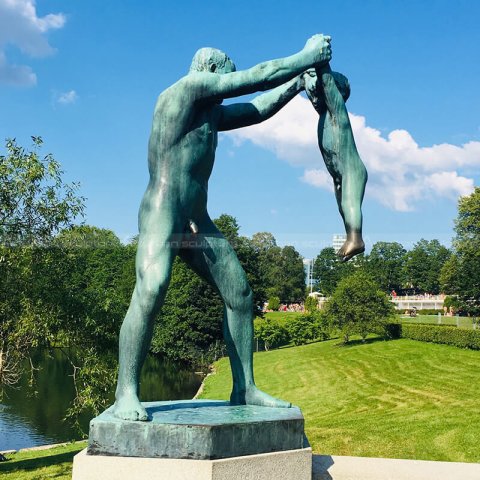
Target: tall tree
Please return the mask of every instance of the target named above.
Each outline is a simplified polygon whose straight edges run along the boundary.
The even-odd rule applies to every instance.
[[[60,165],[50,153],[42,157],[39,152],[43,143],[41,137],[32,137],[33,145],[32,149],[28,150],[18,145],[14,139],[6,141],[6,155],[0,155],[0,396],[3,386],[14,384],[18,379],[21,365],[31,346],[36,345],[41,338],[44,323],[53,321],[56,312],[46,308],[40,298],[32,298],[32,287],[33,273],[40,256],[37,246],[46,244],[60,229],[72,225],[75,219],[82,216],[84,211],[84,199],[78,193],[78,184],[65,182]]]
[[[461,301],[462,309],[471,315],[480,315],[480,191],[480,187],[476,187],[474,191],[470,196],[460,197],[458,205],[458,213],[455,225],[456,236],[453,243],[454,253],[443,266],[441,274],[441,283],[446,293],[457,295]]]
[[[390,292],[393,290],[399,291],[402,287],[404,282],[403,273],[406,251],[400,243],[394,242],[376,242],[373,246],[368,258],[368,269],[371,275],[385,292]]]
[[[313,268],[313,277],[316,282],[321,293],[325,295],[331,295],[334,291],[339,281],[353,272],[354,267],[352,262],[347,262],[343,263],[339,261],[334,249],[331,247],[327,247],[322,249],[318,256],[315,258]]]
[[[364,340],[368,334],[377,332],[384,322],[394,315],[394,307],[385,293],[381,290],[376,282],[363,270],[359,270],[339,281],[338,285],[330,299],[326,302],[323,313],[332,326],[340,330],[346,344],[352,335],[359,334]]]
[[[439,279],[441,270],[451,253],[449,249],[440,244],[438,240],[430,240],[421,239],[406,255],[404,266],[404,271],[406,283],[416,290],[422,292],[437,294],[440,292],[440,281]]]

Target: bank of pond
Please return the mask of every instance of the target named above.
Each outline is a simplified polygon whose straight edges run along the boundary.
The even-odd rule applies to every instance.
[[[39,369],[34,372],[35,380],[32,384],[30,374],[23,375],[19,384],[14,388],[7,389],[0,405],[0,450],[19,449],[46,444],[63,442],[80,438],[81,434],[78,427],[87,433],[91,415],[87,413],[77,418],[79,426],[74,425],[72,420],[65,420],[66,413],[75,397],[75,390],[72,374],[72,367],[66,355],[59,349],[39,350],[32,353],[33,364]],[[155,356],[148,356],[142,371],[141,388],[141,397],[143,401],[179,399],[193,398],[201,383],[201,377],[188,368]],[[115,394],[111,390],[108,394],[112,402]]]

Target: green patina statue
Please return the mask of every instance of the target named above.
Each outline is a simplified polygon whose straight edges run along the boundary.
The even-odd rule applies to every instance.
[[[343,219],[347,235],[346,241],[337,254],[345,261],[364,251],[365,247],[362,235],[362,213],[361,208],[367,180],[367,171],[358,153],[345,104],[350,94],[350,88],[348,80],[344,75],[331,71],[329,64],[308,71],[305,75],[305,90],[314,107],[320,115],[318,126],[318,143],[327,168],[333,178],[335,194],[340,213]]]
[[[326,64],[331,59],[330,36],[316,35],[307,41],[303,50],[292,56],[263,63],[247,70],[236,72],[233,62],[221,51],[209,48],[201,49],[195,54],[189,73],[161,94],[156,104],[148,150],[150,180],[139,210],[139,237],[136,264],[136,283],[131,302],[120,332],[119,372],[114,413],[119,419],[147,421],[147,412],[138,399],[139,375],[151,341],[154,319],[163,303],[170,278],[173,260],[178,254],[195,271],[217,289],[225,304],[223,330],[231,365],[233,381],[230,403],[278,407],[290,407],[289,403],[272,397],[255,387],[253,372],[253,314],[252,293],[244,272],[233,249],[213,224],[207,211],[207,187],[214,162],[218,131],[224,131],[262,122],[273,115],[300,91],[304,89],[304,71]],[[221,106],[222,99],[274,88],[250,102]]]

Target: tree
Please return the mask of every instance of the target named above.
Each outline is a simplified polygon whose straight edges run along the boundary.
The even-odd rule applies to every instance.
[[[394,307],[385,292],[381,290],[376,282],[361,269],[341,280],[330,299],[326,303],[324,307],[324,315],[334,328],[339,328],[346,344],[352,335],[359,334],[364,340],[369,333],[377,332],[385,321],[394,315]]]
[[[403,272],[406,251],[400,243],[394,242],[376,242],[373,246],[368,258],[367,267],[369,272],[379,285],[385,292],[389,293],[393,290],[400,291],[404,283]]]
[[[0,155],[0,395],[2,386],[15,384],[18,379],[23,359],[27,356],[30,348],[38,344],[44,336],[43,329],[47,323],[55,323],[56,308],[47,308],[43,299],[33,296],[32,287],[34,273],[41,256],[38,246],[45,245],[60,229],[71,226],[76,218],[83,216],[85,199],[78,194],[79,185],[75,183],[70,184],[64,181],[60,165],[50,153],[42,157],[39,152],[43,142],[40,137],[32,137],[33,145],[31,152],[20,146],[14,140],[6,140],[6,155]]]
[[[352,273],[354,268],[352,262],[347,262],[343,263],[339,261],[334,249],[331,247],[327,247],[322,249],[319,255],[315,258],[313,268],[313,277],[317,282],[318,287],[323,295],[331,295],[334,291],[339,281],[343,278]]]
[[[441,272],[441,283],[445,293],[457,295],[459,300],[459,308],[469,314],[476,316],[480,315],[480,252],[479,248],[480,242],[480,188],[476,187],[474,191],[470,196],[460,197],[458,204],[458,213],[455,225],[456,236],[453,243],[454,254],[445,262]]]
[[[438,240],[434,240],[428,241],[422,238],[406,255],[404,266],[405,280],[413,288],[422,292],[437,294],[440,292],[440,272],[451,253],[447,248],[440,244]]]

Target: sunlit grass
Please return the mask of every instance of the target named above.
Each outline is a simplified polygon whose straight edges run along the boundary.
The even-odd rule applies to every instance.
[[[306,420],[306,433],[315,453],[327,454],[473,462],[480,461],[478,443],[480,428],[480,410],[477,405],[480,395],[480,384],[478,370],[480,362],[480,352],[402,339],[388,342],[373,339],[368,343],[344,347],[336,340],[254,354],[257,385],[269,393],[292,402],[301,407]],[[224,358],[215,364],[217,374],[207,377],[202,397],[228,399],[231,386],[231,378],[228,360]]]
[[[71,480],[73,457],[81,450],[86,447],[86,442],[75,443],[46,450],[22,452],[7,456],[8,461],[0,463],[0,478],[3,480],[35,480],[46,479]]]

